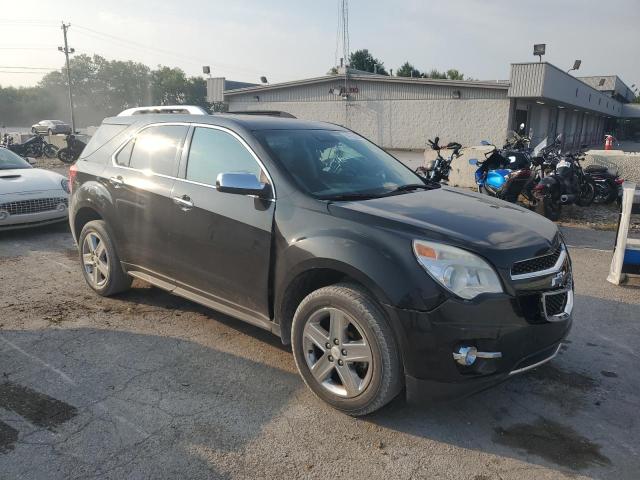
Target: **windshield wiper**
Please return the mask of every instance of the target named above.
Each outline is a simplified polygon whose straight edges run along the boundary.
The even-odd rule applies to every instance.
[[[431,190],[439,187],[432,184],[406,184],[398,187],[397,188],[386,193],[385,196],[393,195],[399,193],[413,191],[419,189]]]
[[[324,200],[335,201],[341,201],[360,200],[364,200],[369,199],[378,198],[382,195],[377,194],[365,193],[346,193],[344,194],[340,194],[329,196],[320,197]]]

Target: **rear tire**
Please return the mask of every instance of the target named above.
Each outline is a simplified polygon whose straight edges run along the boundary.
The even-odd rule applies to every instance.
[[[94,220],[87,223],[82,229],[78,242],[79,255],[84,277],[88,285],[97,293],[102,296],[110,296],[130,288],[132,279],[122,268],[119,257],[111,240],[112,236],[106,223],[102,220]]]
[[[403,386],[403,374],[399,350],[390,327],[382,310],[371,296],[358,286],[350,284],[336,284],[312,292],[299,305],[294,316],[292,328],[292,345],[295,362],[304,381],[314,394],[334,408],[352,416],[366,415],[382,407],[395,398]]]
[[[579,206],[586,207],[592,204],[595,197],[595,184],[593,180],[589,178],[587,178],[581,187],[580,193],[576,202]]]
[[[51,144],[47,144],[44,148],[44,154],[46,157],[51,159],[56,157],[58,150],[56,146]]]

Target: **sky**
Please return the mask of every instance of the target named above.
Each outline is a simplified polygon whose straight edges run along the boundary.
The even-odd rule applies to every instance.
[[[211,65],[212,75],[240,81],[259,82],[259,77],[265,75],[271,83],[324,75],[336,62],[336,40],[338,25],[339,0],[227,0],[137,1],[107,0],[29,0],[29,8],[11,9],[11,15],[0,18],[0,86],[34,86],[47,70],[62,67],[65,57],[56,48],[62,44],[61,20],[70,23],[69,43],[78,53],[99,54],[109,59],[134,60],[154,67],[160,64],[181,67],[188,75],[201,75],[203,65]],[[578,75],[619,75],[627,85],[640,84],[640,0],[421,0],[349,0],[349,27],[350,51],[366,48],[388,68],[396,69],[407,60],[420,70],[456,68],[469,77],[482,80],[508,79],[510,63],[538,60],[532,54],[533,43],[547,43],[545,60],[563,69],[569,69],[575,59],[583,60]]]

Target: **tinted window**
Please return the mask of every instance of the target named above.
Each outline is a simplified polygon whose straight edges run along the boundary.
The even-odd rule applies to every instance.
[[[136,169],[145,170],[164,175],[175,176],[177,173],[177,155],[182,146],[182,143],[188,129],[186,126],[178,125],[163,125],[146,128],[136,136],[131,155],[129,166]]]
[[[84,149],[82,153],[83,158],[89,157],[91,155],[105,144],[111,140],[117,135],[126,129],[129,125],[103,124],[95,133],[91,138],[87,145]]]
[[[329,198],[348,194],[377,196],[392,193],[402,186],[424,183],[418,176],[400,162],[372,143],[352,132],[324,130],[264,130],[253,133],[271,154],[291,175],[303,190],[318,198]]]
[[[268,182],[262,173],[260,166],[248,150],[234,136],[221,130],[206,128],[196,128],[191,143],[186,176],[188,180],[210,185],[215,185],[218,174],[223,173],[247,172],[255,175],[263,182]]]
[[[131,154],[135,140],[132,139],[120,150],[116,156],[116,163],[119,165],[128,167],[130,162]]]

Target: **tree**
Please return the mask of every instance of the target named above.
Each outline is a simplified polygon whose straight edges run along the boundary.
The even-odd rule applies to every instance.
[[[425,78],[438,79],[447,79],[447,75],[445,72],[441,72],[436,69],[432,69],[431,71],[423,73],[423,77]]]
[[[464,75],[461,73],[456,69],[449,69],[446,74],[447,78],[451,80],[464,80]]]
[[[349,59],[349,67],[359,70],[384,75],[388,75],[388,72],[384,68],[384,63],[373,57],[371,53],[366,49],[361,49],[350,54]]]
[[[407,61],[401,66],[396,70],[396,75],[400,77],[411,77],[418,78],[423,74],[418,70],[411,64]]]

